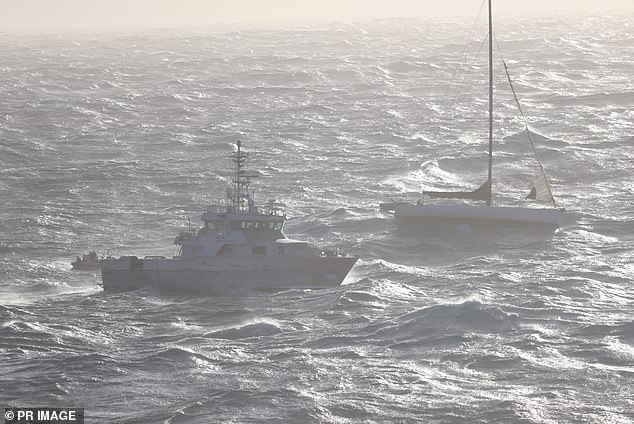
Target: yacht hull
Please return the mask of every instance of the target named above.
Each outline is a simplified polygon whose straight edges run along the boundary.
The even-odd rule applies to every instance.
[[[257,261],[243,260],[230,264],[217,265],[177,259],[138,259],[134,256],[102,261],[102,272],[103,290],[108,291],[127,291],[147,287],[153,287],[161,290],[181,292],[203,292],[220,294],[246,290],[267,291],[275,291],[293,289],[318,289],[334,287],[340,285],[358,258],[340,257],[261,259]]]
[[[438,221],[467,222],[476,221],[493,223],[500,222],[523,224],[541,224],[559,226],[564,213],[563,209],[544,209],[513,207],[495,207],[460,205],[419,205],[399,203],[393,205],[392,209],[397,219],[411,221]]]

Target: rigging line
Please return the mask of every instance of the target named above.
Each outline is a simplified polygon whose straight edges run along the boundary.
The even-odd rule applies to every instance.
[[[502,53],[501,47],[495,34],[493,35],[504,67],[505,73],[511,89],[516,105],[524,122],[529,141],[538,164],[551,196],[552,202],[554,207],[557,208],[557,204],[553,194],[551,186],[542,164],[535,146],[535,144],[530,131],[527,119],[523,111],[513,84],[506,62]]]
[[[496,35],[494,33],[494,37],[500,56],[501,60],[505,70],[505,73],[509,82],[516,105],[524,121],[526,129],[528,130],[528,124],[527,119],[522,109],[520,104],[513,84],[508,70],[508,67],[505,60],[498,40]]]
[[[466,72],[451,101],[447,109],[452,109],[458,97],[459,97],[461,88],[463,87],[466,80],[469,75],[470,71],[474,68],[475,61],[476,61],[483,47],[488,39],[488,34],[483,40],[478,50]]]
[[[463,47],[458,63],[455,66],[451,76],[449,80],[449,86],[453,82],[458,70],[463,64],[463,59],[466,63],[469,54],[465,55],[466,51],[472,40],[476,26],[485,4],[487,0],[483,0],[477,15],[474,21],[472,26],[468,37],[466,42]]]

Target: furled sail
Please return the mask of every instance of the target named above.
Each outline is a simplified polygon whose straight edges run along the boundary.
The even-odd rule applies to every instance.
[[[433,198],[442,198],[465,199],[487,201],[491,198],[491,184],[489,179],[484,184],[477,189],[473,191],[442,192],[434,191],[425,191],[422,193],[428,195]]]

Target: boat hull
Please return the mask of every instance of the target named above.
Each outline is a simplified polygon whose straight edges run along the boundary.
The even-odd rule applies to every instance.
[[[195,261],[187,261],[176,259],[138,259],[134,257],[121,258],[102,261],[102,272],[103,290],[108,291],[127,291],[147,287],[153,287],[161,290],[183,292],[202,292],[222,294],[245,290],[268,291],[276,291],[292,289],[318,289],[334,287],[340,285],[358,258],[342,257],[291,258],[287,260],[261,259],[256,262],[244,261],[224,265],[202,264]]]
[[[393,205],[392,211],[397,219],[409,221],[420,221],[483,222],[494,223],[539,224],[559,226],[564,213],[563,209],[544,209],[513,207],[496,207],[461,205],[417,205],[400,203]]]

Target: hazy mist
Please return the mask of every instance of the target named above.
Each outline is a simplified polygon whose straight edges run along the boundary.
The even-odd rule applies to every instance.
[[[113,0],[106,2],[90,0],[0,0],[0,30],[28,30],[110,28],[127,27],[208,25],[222,23],[276,22],[332,20],[354,20],[384,17],[398,17],[473,16],[480,7],[482,0],[445,0],[441,1],[415,0],[366,1],[360,0],[323,0],[319,2],[300,2],[292,0],[179,0]],[[634,11],[634,2],[630,0],[499,0],[494,3],[497,17],[504,14],[542,14],[563,13],[600,14],[610,11]]]

